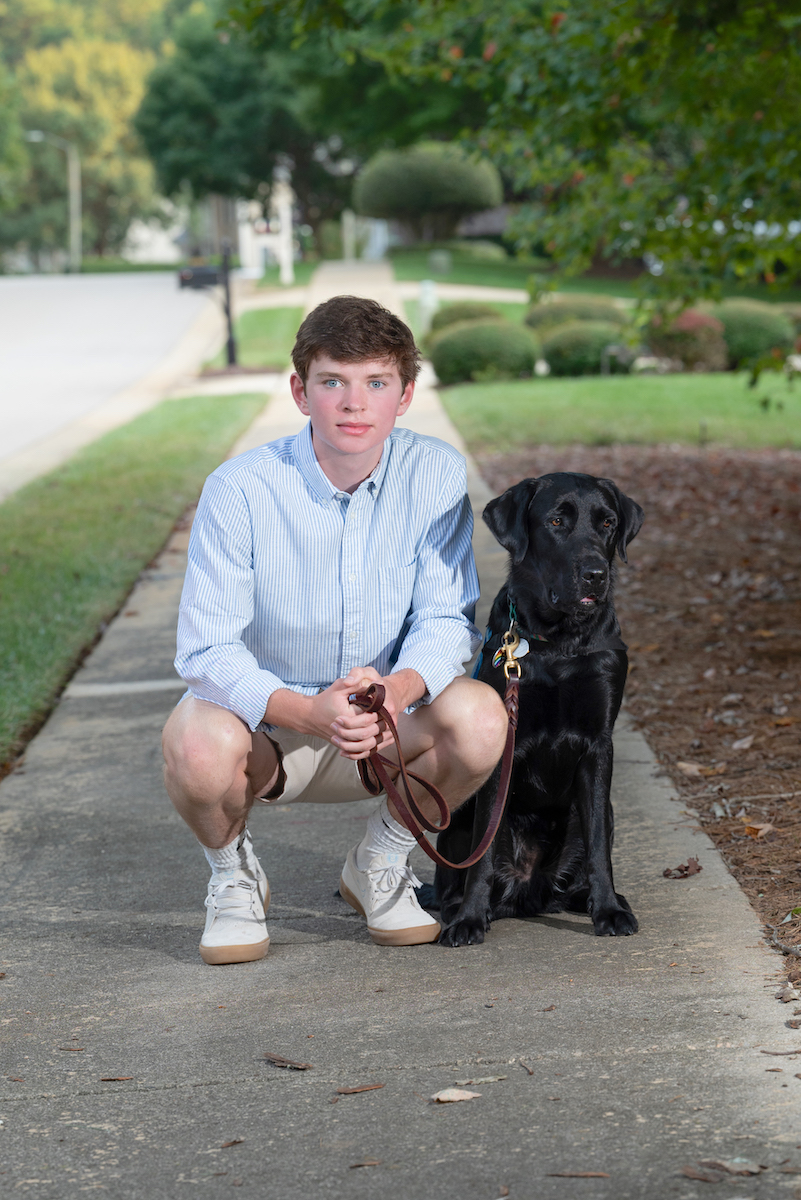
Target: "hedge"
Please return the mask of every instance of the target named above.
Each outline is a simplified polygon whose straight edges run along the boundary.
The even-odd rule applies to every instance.
[[[768,355],[775,349],[779,351],[782,357],[794,347],[795,330],[791,319],[774,306],[760,301],[744,299],[730,299],[715,307],[714,314],[723,325],[723,336],[728,350],[728,365],[734,368],[744,366]]]
[[[543,339],[543,355],[555,376],[575,376],[600,373],[604,351],[609,345],[620,345],[620,326],[608,322],[583,320],[561,325],[549,332]],[[610,372],[627,371],[631,355],[627,349],[621,357],[609,356]]]
[[[519,377],[533,372],[539,348],[535,337],[524,327],[502,320],[469,321],[452,326],[435,339],[431,348],[431,360],[438,378],[442,384]]]
[[[548,329],[574,321],[604,321],[617,325],[624,325],[628,319],[626,313],[617,306],[605,300],[588,297],[568,297],[547,303],[540,303],[529,309],[524,319],[527,325],[544,333]]]

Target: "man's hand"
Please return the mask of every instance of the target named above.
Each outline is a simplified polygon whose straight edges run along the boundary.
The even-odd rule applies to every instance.
[[[327,740],[337,746],[344,757],[357,760],[366,758],[376,748],[382,748],[393,741],[386,725],[373,713],[367,713],[348,702],[348,695],[365,690],[373,683],[382,683],[386,691],[384,706],[395,722],[402,711],[425,694],[426,686],[419,674],[410,668],[382,678],[372,667],[354,668],[344,679],[338,680],[316,696],[305,697],[286,689],[279,689],[270,698],[265,715],[268,722]]]

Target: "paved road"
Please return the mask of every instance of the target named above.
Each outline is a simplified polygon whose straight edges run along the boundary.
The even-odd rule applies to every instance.
[[[4,883],[0,1045],[1,1187],[11,1195],[67,1200],[93,1190],[129,1200],[237,1195],[263,1200],[351,1199],[460,1200],[691,1200],[709,1194],[724,1200],[792,1200],[801,1170],[798,1059],[801,1038],[783,1025],[789,1010],[771,997],[779,961],[765,949],[755,915],[710,842],[677,803],[641,735],[622,723],[615,737],[616,881],[640,918],[641,933],[629,939],[597,939],[587,917],[569,914],[496,924],[483,947],[447,951],[435,945],[396,950],[372,944],[359,917],[334,894],[345,851],[360,838],[371,799],[349,806],[279,806],[253,814],[253,833],[273,890],[270,955],[262,963],[207,968],[197,954],[207,870],[196,843],[166,802],[161,781],[159,731],[181,687],[169,678],[187,534],[182,530],[150,567],[14,773],[0,785],[0,878]],[[297,417],[280,387],[248,442],[273,437]],[[485,604],[503,577],[504,556],[484,540],[476,546]],[[458,440],[430,390],[415,398],[421,430]],[[439,1107],[428,1099],[437,1090],[469,1079],[478,1099]],[[312,291],[386,289],[378,268],[373,279],[321,279]],[[685,881],[666,880],[662,871],[699,855],[703,872]],[[716,1187],[697,1178],[709,1158],[758,1175],[719,1173]],[[281,1071],[264,1060],[265,1051],[313,1065],[308,1071]],[[337,1088],[381,1084],[373,1091],[341,1096]],[[471,494],[478,509],[486,496],[477,480]]]
[[[153,370],[186,332],[208,302],[204,293],[178,290],[174,271],[66,276],[0,276],[0,462],[96,408],[114,394]]]

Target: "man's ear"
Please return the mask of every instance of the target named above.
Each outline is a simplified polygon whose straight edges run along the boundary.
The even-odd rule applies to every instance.
[[[623,562],[627,562],[626,547],[639,531],[644,521],[644,513],[642,508],[634,501],[622,493],[614,482],[608,479],[604,479],[599,481],[612,490],[614,494],[618,511],[619,522],[616,546],[617,552]]]
[[[540,485],[541,480],[533,478],[522,481],[488,503],[483,512],[483,519],[499,543],[511,554],[513,564],[518,565],[526,555],[529,543],[528,528],[528,512],[530,504]]]
[[[310,415],[308,404],[305,391],[305,385],[296,371],[293,371],[290,378],[290,389],[294,400],[301,413],[306,416]]]

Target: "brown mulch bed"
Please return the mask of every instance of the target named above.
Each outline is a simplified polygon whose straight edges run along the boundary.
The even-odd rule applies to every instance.
[[[476,455],[483,477],[498,492],[522,478],[563,469],[611,478],[644,508],[647,521],[629,549],[629,567],[620,566],[616,588],[618,612],[631,663],[625,704],[691,812],[716,845],[760,917],[784,944],[797,948],[801,942],[801,454],[789,451],[738,451],[667,446],[557,447],[539,446],[501,456]],[[801,980],[801,958],[787,958],[789,978]],[[800,912],[784,923],[794,907]]]

